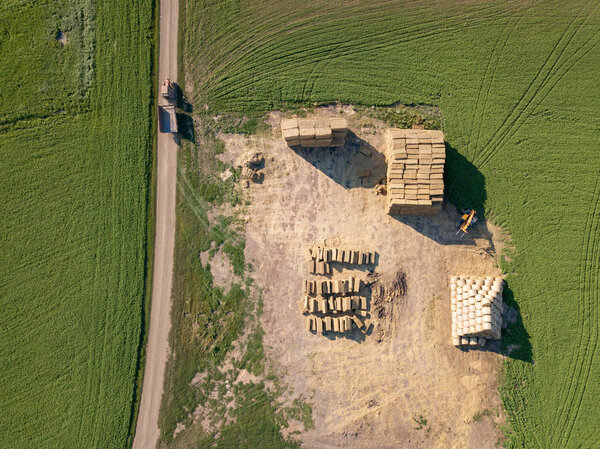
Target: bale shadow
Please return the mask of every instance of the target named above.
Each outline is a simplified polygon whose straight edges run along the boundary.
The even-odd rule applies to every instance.
[[[344,147],[329,147],[307,148],[297,146],[291,147],[297,154],[337,183],[347,189],[362,187],[367,188],[373,188],[378,182],[386,177],[387,167],[384,154],[380,152],[368,142],[358,137],[353,131],[348,130]]]
[[[440,244],[447,245],[476,245],[478,239],[485,239],[488,243],[488,249],[491,253],[495,250],[492,240],[492,235],[485,221],[484,207],[487,197],[485,187],[485,176],[469,161],[454,148],[446,142],[446,161],[444,171],[444,187],[445,199],[442,209],[438,214],[422,216],[412,215],[391,215],[394,219],[407,225],[424,235]],[[465,209],[473,209],[477,211],[478,221],[465,236],[458,232],[457,222]]]

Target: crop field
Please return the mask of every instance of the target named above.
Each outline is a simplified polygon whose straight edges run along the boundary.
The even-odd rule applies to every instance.
[[[3,223],[0,232],[0,308],[2,312],[0,331],[0,446],[4,448],[114,448],[127,446],[137,403],[139,359],[143,339],[149,188],[152,153],[152,69],[154,50],[154,5],[152,1],[128,2],[57,1],[45,2],[8,0],[0,3],[0,168],[0,214]]]
[[[333,102],[380,106],[398,103],[440,107],[447,143],[446,198],[459,207],[475,206],[487,219],[501,225],[513,242],[503,256],[503,268],[507,273],[507,301],[519,311],[519,318],[503,334],[503,346],[511,352],[504,365],[504,380],[500,391],[508,422],[507,447],[597,447],[600,443],[597,430],[600,423],[600,360],[598,356],[600,237],[600,157],[598,131],[600,127],[600,88],[595,75],[600,69],[600,3],[578,0],[570,2],[544,1],[343,2],[315,1],[300,8],[297,3],[281,1],[224,2],[187,0],[182,13],[184,66],[189,99],[198,115],[232,113],[254,116],[272,109],[287,109]]]

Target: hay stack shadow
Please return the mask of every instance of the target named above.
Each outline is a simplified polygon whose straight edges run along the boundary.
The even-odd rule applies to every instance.
[[[299,146],[291,147],[295,153],[304,159],[314,167],[345,188],[372,188],[382,179],[386,177],[387,166],[384,154],[380,152],[368,142],[358,137],[348,129],[343,147],[323,147],[307,148]]]

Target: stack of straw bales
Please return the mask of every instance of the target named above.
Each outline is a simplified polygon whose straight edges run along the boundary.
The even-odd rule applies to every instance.
[[[451,289],[452,335],[452,344],[456,346],[478,345],[483,346],[487,339],[500,339],[501,335],[503,302],[502,296],[503,286],[503,280],[499,277],[476,278],[470,277],[452,277],[450,281]]]
[[[347,121],[342,118],[328,118],[316,117],[318,118],[306,119],[294,118],[282,120],[281,127],[283,138],[290,147],[296,146],[309,147],[342,147],[344,144],[348,126]]]
[[[387,137],[388,159],[387,187],[388,197],[388,213],[394,215],[398,214],[429,215],[438,213],[442,208],[444,186],[443,181],[443,175],[445,160],[445,154],[444,135],[442,131],[415,129],[399,129],[393,128],[388,131]]]

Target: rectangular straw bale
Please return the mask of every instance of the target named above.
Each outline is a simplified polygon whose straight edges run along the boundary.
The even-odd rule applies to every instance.
[[[281,122],[281,129],[284,130],[289,129],[298,128],[298,119],[296,118],[290,118],[288,119],[283,119]]]
[[[323,320],[320,318],[316,318],[317,328],[317,333],[323,334]]]
[[[305,321],[305,324],[306,330],[310,332],[312,329],[312,317],[307,317]]]
[[[328,127],[317,126],[315,129],[315,137],[317,140],[331,138],[331,129]]]
[[[334,317],[332,321],[333,322],[333,326],[334,332],[340,332],[340,320],[338,317]]]
[[[364,325],[363,324],[363,323],[358,317],[354,316],[352,316],[352,320],[355,324],[358,329],[362,329]]]
[[[329,122],[329,126],[332,130],[341,131],[345,130],[348,128],[348,124],[346,119],[342,118],[331,118]]]

